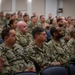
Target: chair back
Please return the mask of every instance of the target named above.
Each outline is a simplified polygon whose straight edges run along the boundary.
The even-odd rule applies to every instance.
[[[70,69],[68,69],[69,71],[69,75],[75,75],[75,64],[70,64],[68,68]]]
[[[68,75],[68,73],[65,67],[55,66],[54,67],[50,67],[43,69],[40,73],[40,75]]]
[[[13,74],[14,75],[38,75],[38,73],[36,72],[20,72]]]

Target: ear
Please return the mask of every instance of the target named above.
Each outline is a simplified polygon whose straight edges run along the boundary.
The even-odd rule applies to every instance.
[[[58,34],[55,32],[52,34],[55,36]]]
[[[7,40],[8,39],[8,35],[7,37],[6,35],[4,39]]]
[[[40,36],[36,35],[35,38],[38,38]]]
[[[11,26],[12,27],[13,27],[12,23]]]

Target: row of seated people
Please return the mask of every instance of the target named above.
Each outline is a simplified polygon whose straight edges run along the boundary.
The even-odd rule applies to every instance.
[[[17,21],[15,19],[11,19],[9,22],[9,24],[6,29],[4,26],[3,30],[1,27],[2,30],[1,35],[3,42],[0,46],[0,54],[2,66],[1,70],[1,74],[5,74],[10,75],[17,72],[28,71],[39,71],[48,66],[53,65],[66,65],[70,59],[74,57],[75,56],[74,54],[75,50],[74,52],[75,46],[74,47],[75,43],[74,40],[75,34],[75,30],[72,26],[72,29],[68,31],[67,29],[66,31],[67,27],[69,30],[68,26],[68,25],[64,24],[66,23],[66,21],[61,19],[60,17],[57,21],[58,23],[59,21],[58,26],[56,23],[56,26],[48,25],[47,26],[42,24],[38,25],[40,24],[33,25],[32,23],[32,25],[28,25],[26,22],[22,21],[18,21],[18,24]],[[51,38],[48,39],[52,39],[47,43],[45,42],[47,37],[46,32],[44,32],[48,29],[50,31],[49,33],[51,34]],[[31,21],[37,21],[35,20],[36,16],[32,16],[31,19]],[[42,17],[42,19],[44,18],[43,14],[40,18]],[[44,19],[43,21],[45,21]],[[27,29],[28,27],[28,31]],[[9,28],[10,27],[12,28]],[[65,28],[66,26],[66,29]]]
[[[47,67],[40,71],[40,72],[32,72],[32,71],[18,72],[13,74],[13,75],[75,75],[75,58],[71,60],[71,63],[69,63],[69,65],[67,67],[64,67],[64,66],[49,66],[49,67]],[[72,61],[72,60],[74,60]],[[73,62],[74,61],[74,62]]]
[[[33,40],[28,43],[30,44],[24,44],[27,45],[27,46],[24,46],[24,47],[19,44],[19,40],[20,42],[21,40],[25,43],[25,39],[28,42],[25,38],[21,37],[26,35],[27,34],[28,34],[28,37],[31,39],[29,35],[27,32],[26,34],[27,27],[25,22],[21,21],[17,23],[18,28],[20,31],[20,33],[21,35],[20,37],[17,37],[16,34],[18,35],[15,30],[13,28],[7,27],[9,28],[4,28],[1,33],[1,36],[3,40],[3,42],[0,46],[0,62],[1,60],[0,67],[0,72],[1,70],[0,74],[2,75],[5,74],[10,75],[17,72],[30,71],[39,71],[46,67],[53,65],[63,65],[65,66],[71,58],[74,58],[75,54],[74,56],[75,52],[74,50],[75,48],[73,43],[71,46],[68,46],[65,42],[62,37],[64,36],[62,31],[60,27],[59,26],[55,27],[52,27],[50,30],[51,36],[52,34],[52,39],[47,43],[45,42],[46,40],[47,35],[46,34],[45,29],[41,28],[43,27],[35,27],[32,31]],[[71,32],[72,38],[73,36],[72,40],[73,39],[75,35],[74,36],[75,32],[75,30],[74,28]],[[18,42],[17,40],[18,38]]]
[[[63,31],[65,36],[64,37],[65,41],[66,39],[66,43],[70,38],[70,32],[75,26],[75,19],[74,19],[70,16],[66,17],[68,18],[58,16],[54,18],[52,18],[52,14],[50,14],[48,15],[48,19],[46,20],[44,15],[40,15],[40,17],[38,16],[36,12],[32,14],[34,15],[31,16],[31,19],[28,13],[25,13],[24,16],[20,10],[17,14],[13,13],[15,14],[6,13],[6,15],[3,14],[3,12],[0,12],[0,29],[1,31],[2,27],[9,27],[10,26],[15,29],[16,27],[16,22],[21,21],[27,22],[26,23],[28,28],[28,32],[31,33],[32,29],[37,26],[43,27],[43,28],[47,30],[46,32],[48,36],[47,39],[47,41],[50,41],[51,37],[50,33],[49,32],[50,30],[49,29],[54,26],[60,26],[61,27]],[[11,20],[14,19],[17,21],[15,22],[9,20]],[[12,25],[13,24],[15,25]]]

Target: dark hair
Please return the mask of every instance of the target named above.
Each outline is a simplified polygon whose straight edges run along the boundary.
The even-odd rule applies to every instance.
[[[2,31],[1,36],[4,41],[5,36],[9,36],[10,29],[11,30],[13,29],[9,27],[10,28],[4,28]]]
[[[71,37],[73,37],[75,32],[75,28],[73,28],[70,32]]]
[[[35,27],[32,31],[33,38],[35,38],[36,35],[41,33],[41,32],[45,31],[43,28],[39,27]]]
[[[10,20],[8,25],[11,27],[12,24],[13,26],[13,24],[15,20],[16,19],[12,19]]]
[[[50,24],[52,24],[52,23],[54,19],[54,18],[50,20]]]
[[[51,35],[53,36],[53,33],[56,32],[57,32],[57,31],[56,27],[52,27],[50,30]]]
[[[22,16],[25,17],[29,15],[25,14]]]
[[[31,16],[31,19],[35,17],[37,16]]]
[[[60,18],[56,20],[58,21],[56,22],[59,22],[63,19]]]
[[[21,12],[20,9],[17,13],[17,15]]]
[[[45,15],[40,15],[40,20],[42,16],[43,16]]]

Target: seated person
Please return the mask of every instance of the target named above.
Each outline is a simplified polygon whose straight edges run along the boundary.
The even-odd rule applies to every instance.
[[[3,42],[4,43],[0,45],[0,58],[2,58],[4,62],[2,64],[2,72],[1,70],[0,75],[9,75],[13,74],[17,72],[23,72],[28,70],[28,71],[32,70],[33,72],[35,69],[35,68],[34,64],[30,61],[29,60],[24,54],[25,52],[22,47],[17,44],[16,43],[16,34],[14,29],[10,28],[5,28],[2,32],[1,37],[2,35]]]

